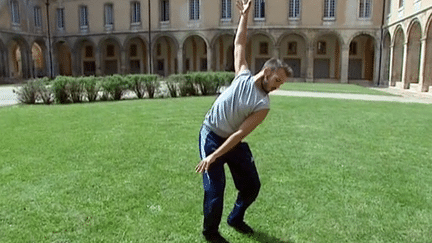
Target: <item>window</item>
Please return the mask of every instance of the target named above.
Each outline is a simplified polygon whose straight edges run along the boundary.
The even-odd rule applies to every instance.
[[[324,18],[330,19],[334,19],[335,17],[335,1],[337,0],[325,0],[324,3]]]
[[[264,19],[265,17],[265,0],[255,0],[255,9],[254,18],[259,19]]]
[[[35,6],[37,7],[34,7],[34,21],[35,27],[40,28],[42,27],[41,9],[39,6]]]
[[[399,0],[399,8],[400,8],[404,7],[404,0]]]
[[[387,15],[390,15],[391,13],[391,7],[392,1],[390,0],[388,0],[387,7]]]
[[[137,55],[138,49],[136,44],[132,44],[130,47],[130,57],[137,57]]]
[[[227,20],[231,19],[231,0],[222,0],[222,6],[221,19],[229,19]]]
[[[162,48],[160,43],[158,43],[156,48],[156,52],[157,56],[161,56],[162,52]]]
[[[160,13],[160,21],[164,22],[169,21],[169,14],[170,16],[169,7],[169,0],[161,0],[160,5],[161,6]]]
[[[370,18],[371,16],[371,0],[360,0],[359,11],[359,18]]]
[[[290,55],[296,55],[297,53],[297,42],[288,42],[287,54]]]
[[[290,0],[289,4],[289,18],[299,18],[300,16],[300,0]]]
[[[113,24],[113,4],[106,4],[105,7],[105,25],[112,26]]]
[[[80,9],[80,25],[81,29],[89,28],[88,27],[88,10],[87,6],[81,6]]]
[[[357,42],[354,42],[354,41],[350,43],[349,54],[350,55],[357,55]]]
[[[58,29],[63,29],[64,27],[64,9],[62,8],[58,8],[57,11],[57,25]]]
[[[134,23],[140,23],[141,21],[140,3],[141,2],[133,2],[131,3],[132,5],[132,14],[131,18],[132,16],[131,22]]]
[[[200,18],[200,14],[199,7],[200,3],[199,0],[190,0],[190,20],[198,20]]]
[[[85,49],[85,57],[93,57],[93,47],[91,46],[86,46]]]
[[[260,42],[259,50],[259,54],[262,55],[267,55],[268,53],[268,43],[266,42]]]
[[[317,46],[317,54],[324,55],[326,54],[326,42],[324,41],[318,41]]]
[[[109,45],[107,45],[106,49],[107,57],[114,57],[115,55],[115,46],[111,44]]]
[[[11,2],[11,7],[12,23],[15,24],[19,24],[20,22],[19,8],[18,1],[14,0],[12,1]]]

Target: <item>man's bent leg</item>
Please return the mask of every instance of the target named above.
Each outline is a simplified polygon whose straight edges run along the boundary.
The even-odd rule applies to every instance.
[[[254,161],[252,154],[247,143],[241,143],[229,153],[228,164],[232,174],[237,190],[239,190],[238,196],[234,207],[228,218],[228,224],[238,224],[243,223],[245,212],[248,207],[254,202],[258,195],[261,186],[257,170]]]
[[[203,173],[204,201],[204,217],[203,234],[206,235],[218,234],[218,228],[221,220],[223,207],[223,200],[225,185],[224,161],[221,157],[213,163],[208,170]],[[204,127],[201,128],[199,141],[200,153],[201,160],[203,159],[217,149],[224,141],[224,139],[219,137],[215,134]]]
[[[204,215],[203,234],[210,234],[217,233],[218,229],[221,219],[222,215],[224,194],[225,184],[225,175],[223,166],[222,162],[217,161],[211,166],[209,170],[203,173],[204,199]]]

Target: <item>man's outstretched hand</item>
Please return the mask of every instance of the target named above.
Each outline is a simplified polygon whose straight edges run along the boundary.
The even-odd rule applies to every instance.
[[[238,9],[239,9],[240,14],[243,15],[247,15],[250,9],[251,5],[251,0],[237,0],[236,4]]]
[[[198,164],[195,169],[196,171],[196,173],[203,173],[203,172],[208,170],[210,166],[215,160],[211,155],[207,157]]]

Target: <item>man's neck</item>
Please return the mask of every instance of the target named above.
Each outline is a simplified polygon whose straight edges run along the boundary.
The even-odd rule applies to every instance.
[[[261,72],[259,73],[254,76],[253,75],[255,85],[260,89],[267,94],[269,93],[266,89],[264,82],[264,78],[265,78],[264,76]]]

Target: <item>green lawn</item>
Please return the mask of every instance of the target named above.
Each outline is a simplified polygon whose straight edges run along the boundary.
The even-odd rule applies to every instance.
[[[343,84],[337,83],[339,84],[327,83],[307,83],[293,82],[283,84],[280,88],[281,90],[294,91],[320,92],[339,93],[361,94],[376,95],[380,95],[395,96],[383,91],[374,90],[369,88],[354,84]]]
[[[0,108],[0,242],[204,242],[201,236],[203,194],[201,176],[193,172],[199,160],[197,140],[200,123],[215,97],[195,97],[172,99],[140,100],[47,106],[16,106]],[[284,242],[296,243],[311,242],[386,242],[432,242],[432,161],[431,156],[432,112],[429,105],[286,97],[272,96],[272,110],[264,123],[247,138],[255,157],[262,184],[260,195],[246,215],[246,221],[258,232],[254,238],[248,238],[229,228],[225,221],[237,195],[228,168],[224,214],[220,232],[231,242]]]

